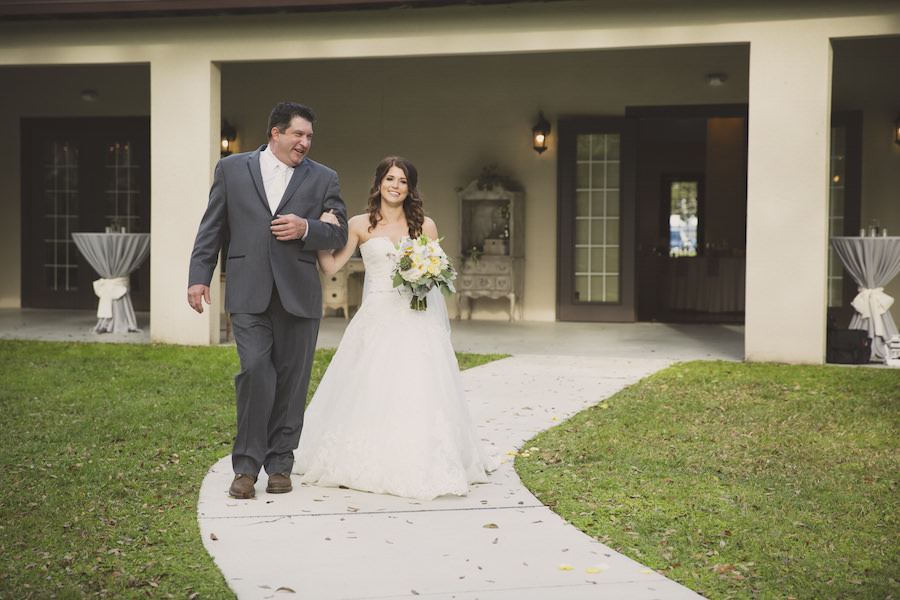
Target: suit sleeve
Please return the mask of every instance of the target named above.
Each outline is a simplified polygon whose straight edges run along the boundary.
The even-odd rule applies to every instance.
[[[348,231],[346,207],[341,195],[337,174],[332,171],[330,180],[326,188],[322,203],[322,212],[327,212],[331,209],[340,222],[339,226],[334,225],[320,221],[317,216],[307,220],[309,233],[304,243],[303,250],[317,250],[341,248],[346,245],[348,237]]]
[[[228,228],[227,223],[225,175],[220,162],[216,167],[208,205],[199,227],[190,260],[188,285],[201,284],[209,286],[219,258],[220,251],[226,240]]]

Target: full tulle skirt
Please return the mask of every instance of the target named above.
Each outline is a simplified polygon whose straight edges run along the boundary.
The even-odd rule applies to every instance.
[[[455,354],[452,347],[444,300],[436,290],[429,293],[427,311],[409,309],[409,296],[384,286],[368,290],[357,314],[352,319],[306,413],[299,446],[295,454],[295,472],[302,474],[301,482],[323,486],[339,486],[418,499],[431,499],[445,494],[467,495],[469,483],[487,482],[487,472],[496,467],[496,462],[488,453],[471,420]]]

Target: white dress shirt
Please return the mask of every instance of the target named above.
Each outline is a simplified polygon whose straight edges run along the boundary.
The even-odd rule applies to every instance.
[[[267,146],[265,150],[260,154],[260,167],[268,203],[273,216],[274,216],[294,171],[294,167],[290,167],[278,159],[271,150],[270,146]],[[300,239],[305,241],[309,232],[308,227],[306,231]]]
[[[270,210],[274,216],[289,181],[293,173],[294,168],[287,165],[278,159],[274,154],[268,145],[265,150],[260,154],[260,167],[266,194]]]

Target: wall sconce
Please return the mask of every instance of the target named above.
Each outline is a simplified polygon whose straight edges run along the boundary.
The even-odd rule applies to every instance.
[[[900,115],[899,113],[894,122],[894,143],[900,145]]]
[[[220,133],[221,137],[221,156],[225,157],[232,154],[237,133],[235,128],[228,123],[227,120],[223,119]]]
[[[544,117],[542,111],[539,111],[539,119],[536,125],[532,128],[533,134],[533,149],[540,154],[547,150],[547,138],[551,130],[550,124]]]

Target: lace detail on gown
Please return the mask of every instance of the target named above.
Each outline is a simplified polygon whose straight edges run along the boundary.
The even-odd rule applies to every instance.
[[[427,311],[416,311],[409,308],[410,295],[392,287],[392,275],[394,248],[388,237],[375,237],[359,246],[366,269],[367,288],[360,308],[348,327],[306,413],[300,443],[295,455],[295,471],[302,474],[301,482],[327,486],[345,486],[353,489],[427,500],[445,494],[466,495],[469,483],[486,482],[486,472],[496,468],[495,460],[489,457],[471,421],[455,354],[451,343],[445,302],[437,289],[429,293]]]

